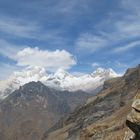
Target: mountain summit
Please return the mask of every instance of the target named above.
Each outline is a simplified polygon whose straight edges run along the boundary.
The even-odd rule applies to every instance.
[[[35,82],[39,81],[48,86],[56,89],[61,90],[76,91],[80,90],[88,92],[95,92],[100,90],[105,80],[115,77],[118,77],[119,75],[111,69],[107,69],[99,68],[97,70],[90,74],[86,74],[81,76],[75,76],[62,69],[58,69],[54,74],[47,74],[45,70],[45,68],[37,67],[30,67],[18,72],[14,72],[7,80],[1,81],[0,82],[0,98],[2,99],[6,97],[15,90],[27,83],[34,81]]]

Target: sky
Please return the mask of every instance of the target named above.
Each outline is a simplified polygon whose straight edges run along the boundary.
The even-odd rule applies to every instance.
[[[9,76],[13,72],[32,66],[37,66],[44,67],[49,72],[54,72],[58,69],[61,68],[74,73],[89,73],[93,71],[98,67],[111,68],[119,73],[123,73],[127,68],[135,66],[140,63],[140,1],[138,0],[23,0],[0,0],[0,74],[0,79],[4,79]]]

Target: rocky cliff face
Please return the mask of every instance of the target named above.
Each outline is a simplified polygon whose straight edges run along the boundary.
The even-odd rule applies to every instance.
[[[104,89],[96,96],[93,97],[88,100],[86,104],[77,109],[67,118],[62,121],[62,120],[58,123],[52,128],[44,134],[43,140],[57,140],[70,140],[122,140],[127,130],[126,124],[129,125],[129,122],[125,123],[126,122],[126,118],[130,111],[132,102],[137,92],[140,87],[140,65],[137,67],[132,69],[128,69],[124,76],[106,81],[104,85]]]
[[[140,90],[139,90],[135,98],[134,99],[134,100],[131,107],[132,107],[132,109],[130,113],[127,117],[126,124],[128,128],[128,130],[127,130],[125,135],[124,140],[140,140]]]

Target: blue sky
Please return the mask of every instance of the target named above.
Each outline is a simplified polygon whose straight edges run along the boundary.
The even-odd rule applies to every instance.
[[[0,80],[6,77],[14,71],[30,66],[38,65],[45,67],[47,71],[51,72],[57,70],[59,67],[67,70],[71,72],[88,73],[93,71],[98,67],[112,68],[116,71],[120,73],[124,72],[128,67],[132,67],[140,63],[140,59],[139,55],[140,49],[140,0],[69,0],[22,0],[0,0],[0,71],[1,73]]]

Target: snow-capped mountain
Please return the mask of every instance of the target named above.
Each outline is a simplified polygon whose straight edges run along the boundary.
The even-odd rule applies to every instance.
[[[107,69],[99,68],[97,70],[90,74],[86,74],[82,76],[75,76],[61,69],[60,69],[53,74],[47,74],[44,68],[36,67],[30,67],[18,72],[14,72],[7,80],[1,81],[0,82],[0,98],[5,98],[9,94],[20,87],[21,86],[32,81],[36,81],[35,82],[39,81],[48,86],[61,90],[66,90],[73,91],[82,90],[88,92],[94,91],[95,90],[102,86],[105,80],[115,77],[120,76],[111,69]]]
[[[14,72],[7,80],[4,80],[0,81],[0,99],[3,98],[7,97],[7,95],[25,84],[30,82],[33,81],[37,82],[38,81],[42,81],[40,82],[46,81],[48,76],[47,73],[46,73],[44,68],[36,67],[30,67],[28,68],[27,68],[23,70],[18,72]]]

